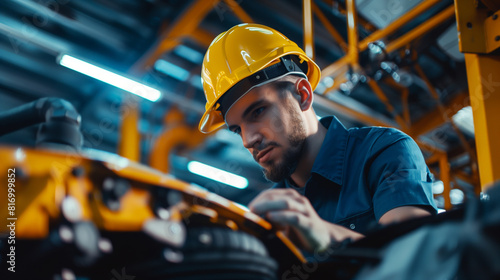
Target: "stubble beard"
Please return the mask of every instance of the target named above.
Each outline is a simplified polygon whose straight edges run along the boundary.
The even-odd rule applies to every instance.
[[[292,133],[288,136],[288,140],[290,147],[284,153],[283,157],[279,161],[269,162],[269,167],[263,168],[264,176],[268,181],[279,182],[291,176],[295,171],[299,162],[300,158],[302,157],[304,145],[306,138],[306,133],[300,117],[298,113],[292,109],[288,111],[292,112],[291,113]]]

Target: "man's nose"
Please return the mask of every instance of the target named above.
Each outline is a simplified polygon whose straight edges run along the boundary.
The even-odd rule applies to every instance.
[[[246,126],[248,127],[241,128],[241,134],[244,147],[248,149],[254,148],[262,142],[262,138],[263,138],[262,134],[258,132],[258,131],[255,127],[251,126]]]

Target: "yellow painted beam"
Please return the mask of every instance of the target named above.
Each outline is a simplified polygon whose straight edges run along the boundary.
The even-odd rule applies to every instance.
[[[314,13],[318,18],[322,24],[332,36],[334,39],[344,52],[348,52],[348,47],[346,42],[344,39],[336,29],[330,22],[328,19],[317,5],[313,2],[311,2],[313,11]]]
[[[122,110],[122,121],[121,126],[120,137],[118,147],[118,154],[128,159],[136,162],[140,161],[140,134],[138,130],[139,116],[139,108],[137,102],[130,102],[123,105]]]
[[[252,23],[254,22],[252,18],[247,14],[235,0],[224,0],[224,1],[235,15],[244,23]],[[209,2],[211,1],[206,1]]]
[[[174,149],[182,145],[185,148],[193,148],[200,144],[208,136],[199,131],[197,126],[192,127],[186,124],[185,123],[185,117],[184,113],[174,106],[164,117],[164,121],[165,129],[154,141],[153,147],[149,162],[151,167],[166,173],[170,172],[169,154],[173,152]]]
[[[211,43],[215,37],[216,35],[213,34],[201,28],[197,28],[192,32],[189,34],[188,34],[190,37],[191,38],[202,45],[208,48],[208,47]]]
[[[465,59],[466,63],[471,105],[473,112],[475,135],[481,185],[483,190],[487,189],[492,183],[500,179],[500,120],[500,56],[477,54],[471,54],[465,53]]]
[[[197,0],[174,22],[171,25],[164,33],[159,35],[160,41],[153,48],[140,58],[136,64],[132,67],[131,72],[136,73],[140,73],[154,64],[164,53],[169,51],[178,45],[184,37],[188,35],[196,29],[208,13],[216,6],[219,1],[217,0],[210,1],[202,0]]]
[[[400,37],[388,43],[385,50],[389,53],[402,47],[426,33],[454,15],[455,9],[453,5],[452,5]],[[334,76],[340,72],[345,71],[348,65],[357,61],[357,53],[353,55],[349,51],[349,53],[323,69],[322,73],[322,77],[330,76]],[[376,31],[376,36],[372,35],[363,40],[356,48],[358,52],[365,50],[370,42],[381,39],[402,27],[397,25],[389,25],[389,29]],[[421,10],[412,13],[412,17],[405,17],[404,22],[411,20],[424,10],[425,6]],[[351,38],[358,38],[352,33],[354,30],[348,27],[351,32]],[[350,45],[354,42],[349,40],[349,49],[354,49],[354,46]],[[432,2],[428,2],[429,8],[431,3]],[[348,12],[348,20],[350,14]]]
[[[383,91],[374,79],[368,79],[367,83],[378,98],[384,105],[387,111],[392,115],[399,126],[402,130],[406,130],[407,128],[406,124],[402,118],[398,114]]]
[[[389,127],[397,127],[397,124],[393,122],[389,119],[378,118],[364,113],[359,110],[354,109],[334,101],[321,95],[317,94],[314,98],[315,98],[315,105],[318,107],[328,108],[328,110],[332,110],[337,115],[346,117],[346,118],[361,122],[367,125]]]
[[[455,10],[454,6],[450,4],[450,6],[431,18],[427,20],[407,33],[386,45],[386,52],[390,53],[404,46],[426,33],[433,29],[445,21],[454,16]]]
[[[442,153],[439,160],[439,176],[441,180],[443,183],[444,188],[443,192],[444,204],[444,208],[447,210],[451,210],[452,205],[451,203],[450,196],[451,184],[450,171],[450,167],[448,159],[446,153]]]
[[[427,0],[422,2],[406,13],[388,25],[384,28],[376,31],[371,34],[360,42],[359,47],[360,51],[365,50],[368,46],[368,44],[375,41],[380,40],[393,33],[416,17],[435,5],[442,0]]]
[[[462,132],[451,119],[453,115],[450,115],[449,112],[444,107],[440,99],[437,91],[432,84],[423,70],[417,62],[414,67],[421,79],[424,81],[432,95],[437,104],[438,109],[440,110],[443,118],[450,121],[450,124],[457,135],[463,148],[465,149],[469,156],[471,163],[472,173],[474,178],[477,178],[477,164],[476,155],[473,149],[472,149],[465,136]]]
[[[346,0],[347,16],[347,23],[348,31],[347,29],[348,39],[349,55],[351,58],[349,63],[358,63],[359,57],[358,41],[357,18],[358,17],[354,0]]]
[[[447,114],[443,114],[443,112],[440,108],[436,108],[432,111],[428,112],[420,119],[412,124],[408,133],[414,137],[416,137],[426,133],[438,127],[450,119],[445,116],[449,116],[453,115],[457,112],[464,107],[469,105],[470,100],[468,94],[463,92],[455,96],[448,104],[444,106],[444,110]]]
[[[312,0],[303,0],[303,19],[304,41],[304,50],[307,56],[313,59],[315,54],[314,51],[314,42],[313,21],[314,23],[311,4]]]
[[[456,12],[459,46],[461,52],[482,53],[486,53],[485,36],[483,25],[484,21],[487,17],[487,9],[478,9],[478,1],[462,0],[455,0],[455,8]]]
[[[484,23],[486,47],[486,53],[490,53],[500,48],[500,13],[498,10],[496,13],[492,15],[485,19]]]

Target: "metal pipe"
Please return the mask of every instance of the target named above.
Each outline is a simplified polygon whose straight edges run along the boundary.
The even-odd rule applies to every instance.
[[[36,138],[37,145],[60,144],[70,146],[78,150],[81,148],[83,138],[80,131],[81,118],[79,114],[70,102],[59,98],[49,98],[45,97],[24,105],[12,109],[4,112],[0,113],[0,122],[2,125],[0,128],[0,136],[4,135],[11,132],[37,124],[42,124],[39,129]]]

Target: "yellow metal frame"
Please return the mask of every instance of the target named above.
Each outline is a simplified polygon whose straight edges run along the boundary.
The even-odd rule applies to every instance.
[[[344,39],[324,14],[314,2],[311,2],[313,11],[314,13],[318,18],[324,27],[325,27],[342,49],[344,52],[348,52],[348,47],[346,42]]]
[[[314,60],[315,58],[314,54],[315,55],[313,34],[313,17],[312,0],[303,0],[303,19],[304,41],[304,50],[307,56]]]
[[[455,4],[460,50],[465,53],[470,99],[470,103],[473,110],[475,135],[479,172],[482,189],[486,190],[493,183],[500,180],[500,148],[498,144],[500,137],[499,115],[500,101],[500,72],[500,56],[491,53],[499,48],[500,40],[500,24],[499,11],[500,5],[494,1],[483,1],[486,7],[481,6],[477,1],[456,0]]]
[[[138,126],[140,117],[139,106],[136,100],[131,98],[132,102],[125,102],[122,106],[122,119],[120,132],[120,136],[118,148],[118,154],[131,160],[138,162],[140,161],[140,144],[141,136],[139,132]]]
[[[425,11],[437,4],[440,1],[434,0],[427,0],[418,5],[406,14],[402,16],[387,26],[386,28],[376,31],[366,38],[357,44],[348,39],[349,50],[354,49],[358,51],[365,51],[369,43],[383,39],[397,31],[405,24],[409,22]],[[406,45],[437,26],[454,15],[454,7],[452,5],[440,13],[423,23],[401,37],[386,45],[386,52],[392,52]],[[357,56],[351,57],[350,55],[346,55],[330,65],[324,68],[322,72],[322,77],[331,76],[336,76],[349,64],[357,61]],[[352,34],[357,27],[348,24],[349,32]],[[348,13],[352,12],[355,13],[355,7],[351,7]],[[357,43],[357,37],[351,37],[352,38],[356,38]]]
[[[500,146],[498,145],[500,137],[500,109],[500,77],[500,56],[473,54],[465,54],[470,94],[471,106],[473,110],[475,135],[480,179],[483,190],[487,189],[493,183],[500,180]]]
[[[399,125],[401,129],[406,130],[407,128],[405,121],[397,114],[394,108],[391,104],[389,100],[383,92],[383,91],[375,80],[369,79],[367,83],[378,98],[384,105],[389,113],[391,113]]]
[[[182,146],[186,148],[194,148],[207,138],[207,134],[204,134],[199,131],[197,126],[189,126],[184,123],[185,115],[180,110],[174,107],[169,112],[165,117],[165,129],[157,139],[156,139],[153,147],[149,164],[152,167],[163,172],[167,173],[170,171],[170,167],[168,157],[171,152],[177,147]]]
[[[248,23],[252,23],[254,22],[252,18],[243,10],[235,0],[224,0],[224,1],[229,7],[234,14],[239,18],[241,22]]]
[[[478,181],[477,168],[477,164],[476,155],[467,141],[464,135],[456,125],[451,119],[453,115],[450,115],[441,102],[438,95],[437,91],[431,83],[418,63],[415,63],[414,67],[418,74],[426,84],[433,98],[437,104],[438,109],[441,113],[442,118],[450,124],[457,135],[459,139],[461,144],[469,156],[471,164],[470,163],[471,169],[471,176],[474,181]]]
[[[490,10],[485,8],[481,8],[478,1],[472,1],[456,0],[455,5],[460,51],[466,53],[489,54],[500,47],[500,17],[498,10]],[[488,14],[492,12],[494,12],[489,17]]]
[[[176,22],[175,22],[161,34],[159,36],[160,40],[159,43],[148,52],[132,67],[131,72],[136,73],[142,73],[146,69],[150,68],[164,53],[169,51],[176,47],[184,37],[197,29],[203,19],[217,4],[219,0],[214,1],[198,0],[192,4],[190,8],[180,15]]]

